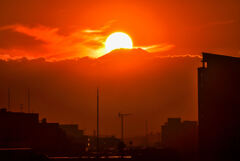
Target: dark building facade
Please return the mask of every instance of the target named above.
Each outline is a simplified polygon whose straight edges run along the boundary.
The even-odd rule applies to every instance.
[[[37,151],[51,156],[68,155],[79,155],[85,152],[86,146],[87,146],[85,142],[83,143],[80,139],[85,138],[83,139],[87,140],[86,136],[82,136],[83,132],[80,129],[79,133],[80,133],[78,138],[71,135],[65,130],[60,127],[62,126],[57,123],[48,123],[46,119],[43,119],[40,123],[39,118],[39,114],[18,112],[11,112],[4,109],[0,109],[0,148],[30,148]]]
[[[19,112],[9,112],[5,109],[0,109],[0,147],[16,147],[14,148],[21,147],[29,147],[32,143],[32,138],[37,126],[38,126],[39,116],[38,114],[31,114]]]
[[[120,139],[115,137],[116,136],[100,136],[99,139],[99,145],[100,149],[99,147],[101,153],[114,152],[118,152],[120,143],[122,143]],[[96,136],[90,136],[89,139],[89,151],[93,151],[92,152],[96,151],[97,144],[97,140]]]
[[[65,132],[68,139],[72,146],[72,150],[71,150],[73,154],[76,153],[74,154],[80,153],[79,150],[81,150],[81,152],[84,152],[89,150],[89,136],[85,135],[84,134],[84,130],[80,130],[77,124],[61,124],[60,126],[63,131]]]
[[[168,118],[168,121],[161,127],[162,135],[162,145],[167,148],[177,149],[181,149],[180,148],[182,140],[181,135],[181,118]]]
[[[203,66],[198,69],[198,97],[199,131],[199,144],[200,156],[201,160],[207,161],[209,160],[213,161],[232,160],[240,160],[239,154],[240,138],[240,58],[204,53],[203,54],[203,61],[202,59]]]
[[[196,160],[197,156],[198,136],[198,126],[196,121],[181,121],[181,118],[168,118],[168,122],[165,123],[162,127],[162,146],[165,148],[171,149],[176,151],[177,152],[178,152],[182,159],[186,161],[191,160],[191,161]]]

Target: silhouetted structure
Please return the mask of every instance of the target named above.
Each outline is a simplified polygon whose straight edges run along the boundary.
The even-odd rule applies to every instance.
[[[99,141],[99,88],[97,88],[97,130],[96,145],[96,150],[98,154],[100,151],[99,146],[100,148]]]
[[[203,53],[203,61],[202,59],[203,66],[198,69],[198,95],[199,117],[199,134],[200,154],[201,160],[210,161],[240,160],[239,154],[240,138],[240,116],[239,118],[240,110],[240,58],[236,58],[227,56]]]
[[[127,147],[130,148],[159,148],[161,147],[160,142],[161,144],[161,133],[159,132],[148,132],[147,137],[147,147],[146,144],[146,135],[138,136],[128,137],[124,139],[125,142]]]
[[[89,142],[89,136],[85,135],[84,134],[84,130],[79,130],[78,125],[76,124],[64,124],[60,125],[60,126],[66,134],[68,139],[71,143],[71,144],[74,148],[71,149],[78,149],[78,150],[74,152],[73,150],[72,153],[79,154],[79,149],[81,149],[81,152],[86,151],[88,151],[89,145],[90,147]]]
[[[197,143],[198,139],[197,137],[198,131],[197,122],[195,121],[181,121],[181,118],[168,118],[168,122],[165,123],[162,127],[162,144],[164,148],[175,150],[178,152],[183,160],[194,160],[196,159],[197,151]]]
[[[5,109],[0,109],[0,147],[30,147],[29,145],[31,144],[33,135],[38,125],[39,115],[37,114],[33,114],[18,112],[9,112]]]
[[[32,113],[14,112],[10,112],[5,109],[0,109],[0,148],[31,148],[39,152],[50,155],[79,154],[85,151],[86,145],[79,141],[74,140],[74,138],[63,130],[58,123],[47,123],[46,119],[43,119],[42,122],[39,122],[39,115]]]
[[[32,147],[38,151],[45,153],[49,155],[60,155],[62,152],[63,154],[68,152],[68,148],[71,148],[71,144],[70,143],[67,139],[66,135],[60,127],[58,123],[47,123],[46,119],[43,119],[41,123],[39,123],[35,130],[35,132],[33,132],[33,145],[30,147]]]
[[[114,136],[102,136],[100,137],[99,138],[99,151],[100,149],[99,153],[103,154],[108,152],[115,153],[115,154],[118,153],[118,149],[119,143],[122,141]],[[97,148],[96,144],[97,144],[96,136],[90,136],[88,140],[89,140],[88,144],[89,146],[89,150],[92,152],[96,152],[96,146]]]
[[[123,143],[124,141],[124,118],[132,114],[129,113],[125,114],[119,112],[118,115],[120,117],[121,121],[121,139]]]
[[[165,123],[162,127],[162,143],[164,147],[175,149],[180,149],[181,145],[181,118],[168,118],[168,122]]]

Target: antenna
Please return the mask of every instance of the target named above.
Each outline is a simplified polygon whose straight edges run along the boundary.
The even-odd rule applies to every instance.
[[[146,120],[145,123],[145,145],[147,149],[148,146],[148,120]]]
[[[28,113],[30,113],[30,88],[28,88]]]
[[[100,151],[99,146],[99,88],[97,88],[97,152],[99,156],[99,149]]]
[[[10,112],[10,97],[11,99],[10,94],[10,88],[8,88],[8,109]]]
[[[124,118],[127,116],[132,115],[130,113],[124,114],[119,112],[118,115],[120,117],[121,121],[121,139],[123,143],[124,141]]]

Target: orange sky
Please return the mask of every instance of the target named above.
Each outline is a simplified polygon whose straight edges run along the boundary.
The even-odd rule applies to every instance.
[[[120,0],[31,0],[0,0],[0,60],[0,81],[0,107],[6,107],[7,99],[7,87],[11,87],[13,100],[12,105],[13,110],[18,111],[20,104],[26,102],[24,92],[26,88],[31,88],[32,94],[32,105],[35,111],[40,113],[40,117],[47,117],[49,121],[65,123],[76,123],[90,135],[96,127],[96,101],[95,97],[97,84],[101,84],[101,134],[109,134],[120,135],[118,112],[129,112],[134,114],[128,121],[128,136],[144,135],[144,127],[145,119],[149,120],[149,131],[159,131],[162,124],[170,117],[181,117],[188,120],[197,120],[197,69],[200,65],[200,55],[202,51],[235,56],[240,56],[240,0],[203,0],[199,1],[189,0]],[[95,59],[84,58],[80,59],[71,59],[73,58],[89,56],[94,58],[103,55],[104,42],[108,35],[116,31],[125,32],[132,37],[134,46],[145,49],[149,52],[137,49],[129,52],[121,51]],[[30,59],[19,59],[24,56]]]
[[[240,22],[239,18],[240,12],[240,5],[238,0],[225,0],[219,1],[215,0],[198,2],[187,0],[182,1],[174,0],[165,1],[159,0],[149,0],[145,1],[139,0],[124,1],[96,0],[50,0],[37,0],[33,1],[25,0],[1,0],[0,5],[0,55],[2,59],[17,58],[24,56],[31,58],[43,57],[49,60],[56,60],[77,57],[90,56],[95,57],[104,54],[101,49],[106,38],[111,32],[118,31],[122,31],[127,33],[131,36],[136,47],[153,47],[152,51],[157,51],[168,50],[170,54],[198,54],[202,51],[221,53],[227,53],[238,57],[239,53],[240,30],[239,32]]]

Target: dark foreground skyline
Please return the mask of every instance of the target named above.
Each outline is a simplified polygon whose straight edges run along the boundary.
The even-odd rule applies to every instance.
[[[202,67],[198,68],[198,104],[199,126],[199,149],[201,160],[209,161],[212,160],[238,160],[240,159],[238,151],[240,143],[240,133],[239,129],[240,123],[239,115],[240,97],[239,93],[240,89],[240,58],[229,57],[221,55],[217,55],[205,53],[203,53]]]
[[[0,0],[0,106],[2,114],[0,125],[5,128],[0,142],[3,146],[0,152],[4,154],[14,153],[12,157],[24,154],[48,160],[45,156],[51,153],[65,154],[86,152],[83,156],[87,160],[109,156],[128,157],[133,161],[159,160],[168,161],[239,161],[238,153],[240,130],[239,112],[240,70],[239,64],[240,50],[240,0],[203,0],[199,1],[189,0],[180,1],[176,0],[80,0]],[[18,123],[10,123],[12,128],[3,119],[12,120]],[[195,146],[196,137],[199,137],[199,147]],[[123,120],[123,114],[131,114]],[[25,113],[35,113],[33,117]],[[113,149],[105,153],[106,148]],[[99,92],[97,104],[97,88]],[[119,138],[125,138],[123,143]],[[98,135],[105,138],[94,137]],[[11,147],[16,149],[3,149]]]
[[[130,137],[138,135],[144,135],[145,120],[149,121],[149,131],[156,133],[160,131],[160,127],[158,123],[162,124],[170,117],[180,117],[185,120],[198,120],[197,105],[197,69],[200,65],[202,51],[239,57],[240,19],[239,21],[240,9],[239,1],[235,0],[204,0],[197,2],[190,0],[182,2],[175,0],[168,1],[162,0],[81,0],[50,0],[37,0],[33,1],[25,0],[0,0],[0,9],[0,107],[7,107],[7,89],[11,89],[11,110],[18,111],[23,110],[27,111],[26,90],[31,88],[31,105],[33,111],[39,113],[41,118],[47,117],[51,122],[77,123],[81,129],[86,129],[88,134],[93,134],[95,127],[95,91],[99,86],[101,96],[100,109],[102,133],[108,135],[120,135],[118,112],[135,114],[128,118],[127,135]],[[107,43],[108,38],[115,32],[120,32],[128,35],[127,40],[120,37]],[[111,49],[119,49],[119,47],[132,50],[116,51],[108,53]]]
[[[162,159],[172,161],[209,161],[216,161],[239,160],[238,149],[240,135],[239,130],[238,106],[240,105],[238,93],[240,89],[239,83],[240,79],[240,58],[236,58],[227,56],[203,53],[202,66],[198,68],[198,109],[199,121],[181,121],[181,118],[168,118],[168,122],[161,126],[160,140],[155,140],[154,144],[149,144],[151,139],[153,139],[153,135],[148,132],[148,122],[145,122],[145,136],[142,141],[142,145],[136,144],[135,141],[126,139],[121,140],[113,136],[108,137],[94,133],[94,136],[84,135],[83,130],[79,130],[77,124],[60,125],[57,123],[48,123],[44,118],[40,123],[38,114],[19,112],[10,112],[5,109],[1,109],[0,114],[0,128],[2,132],[0,136],[0,152],[6,155],[10,152],[26,150],[27,147],[37,152],[50,156],[61,156],[94,157],[96,158],[110,156],[117,156],[121,158],[128,157],[132,160],[152,159],[157,160]],[[8,104],[9,110],[12,104]],[[11,98],[9,89],[9,98]],[[30,105],[29,99],[27,104]]]

